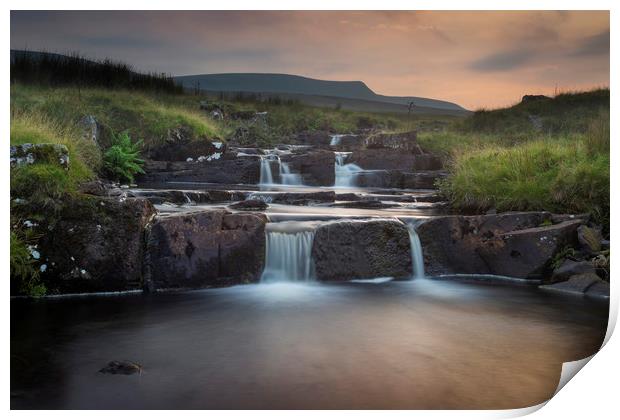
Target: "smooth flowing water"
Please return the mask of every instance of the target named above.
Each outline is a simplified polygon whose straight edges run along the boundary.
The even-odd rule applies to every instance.
[[[608,308],[607,303],[540,292],[530,287],[497,285],[425,279],[395,282],[325,284],[311,283],[273,283],[170,294],[11,302],[11,408],[32,408],[269,409],[299,408],[316,409],[433,409],[516,408],[534,405],[550,398],[557,386],[563,362],[587,357],[598,350],[606,331]],[[142,375],[108,375],[97,372],[111,360],[130,360],[144,365]]]
[[[335,152],[335,187],[352,187],[356,186],[356,180],[357,174],[364,170],[356,164],[347,164],[346,159],[351,152]]]
[[[419,279],[424,278],[425,274],[424,269],[424,263],[421,243],[419,237],[415,228],[423,221],[419,219],[414,219],[406,222],[410,240],[411,253],[413,269],[413,279]]]
[[[261,278],[261,282],[287,281],[299,282],[315,281],[315,268],[311,254],[314,236],[313,223],[309,224],[290,222],[281,223],[268,223],[266,229],[266,258],[264,271]]]
[[[274,150],[267,150],[268,154],[260,156],[261,163],[259,184],[263,186],[280,185],[303,186],[303,182],[301,174],[296,174],[292,172],[288,163],[282,161],[278,152]],[[278,173],[279,179],[277,184],[275,183],[272,168],[271,162],[275,162],[278,168]]]

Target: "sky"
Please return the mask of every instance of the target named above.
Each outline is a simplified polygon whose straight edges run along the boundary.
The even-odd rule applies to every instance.
[[[525,94],[553,94],[557,92],[609,86],[609,13],[605,11],[527,11],[515,12],[381,11],[11,11],[11,48],[63,52],[78,52],[90,58],[110,58],[125,61],[142,71],[164,72],[173,75],[238,72],[285,73],[327,80],[361,80],[379,95],[419,96],[452,101],[469,109],[490,108],[514,104]]]

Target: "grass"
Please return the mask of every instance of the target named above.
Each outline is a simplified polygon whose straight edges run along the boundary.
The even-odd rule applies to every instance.
[[[185,95],[159,94],[126,90],[108,90],[96,88],[85,88],[63,87],[59,88],[16,84],[11,86],[11,109],[23,112],[38,113],[62,125],[75,125],[84,115],[92,115],[105,129],[103,136],[104,146],[110,146],[113,133],[128,131],[132,138],[144,140],[145,150],[162,144],[166,141],[169,131],[182,127],[187,128],[194,139],[221,139],[224,133],[222,127],[216,122],[210,119],[198,109],[198,101],[188,101]]]
[[[518,105],[507,109],[477,113],[462,121],[453,124],[450,130],[437,133],[425,133],[418,136],[422,147],[443,157],[450,175],[438,185],[456,210],[479,213],[495,207],[498,211],[521,210],[545,210],[560,213],[589,213],[608,232],[610,213],[610,138],[609,91],[597,90],[592,92],[563,94],[556,98]],[[535,130],[528,118],[529,127],[518,129],[524,122],[522,115],[524,109],[531,113],[534,109],[545,118],[546,129]]]

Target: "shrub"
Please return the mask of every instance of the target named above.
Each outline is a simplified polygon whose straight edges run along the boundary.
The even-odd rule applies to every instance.
[[[28,247],[22,233],[16,229],[10,232],[10,272],[11,280],[17,283],[16,286],[17,292],[23,294],[35,297],[41,296],[46,293],[46,287],[40,282],[39,275],[39,270],[36,266],[37,261],[33,257],[31,251]]]
[[[133,143],[127,131],[113,136],[113,142],[111,147],[104,153],[104,167],[113,180],[132,182],[134,181],[134,175],[140,173],[144,173],[142,166],[144,161],[139,158],[140,150],[142,143],[141,139]]]

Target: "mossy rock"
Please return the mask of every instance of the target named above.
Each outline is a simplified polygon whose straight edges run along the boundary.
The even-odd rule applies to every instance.
[[[11,168],[41,163],[57,164],[65,169],[69,169],[69,152],[66,146],[61,144],[45,143],[26,143],[19,145],[14,145],[10,146],[10,158]]]

